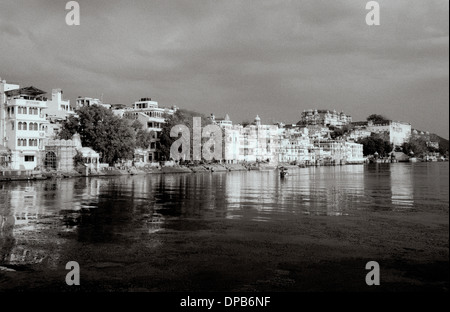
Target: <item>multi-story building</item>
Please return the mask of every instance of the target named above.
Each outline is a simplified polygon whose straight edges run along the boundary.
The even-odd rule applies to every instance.
[[[278,134],[278,127],[275,125],[262,125],[260,117],[256,116],[254,123],[245,127],[241,125],[236,125],[222,124],[225,134],[224,136],[225,140],[224,144],[225,148],[223,152],[225,163],[251,162],[268,162],[274,164],[278,163],[278,149],[279,145]]]
[[[210,114],[212,115],[209,117],[213,125],[214,124],[219,125],[221,128],[228,127],[232,126],[232,122],[228,114],[226,114],[224,118],[216,118],[214,114]]]
[[[47,108],[45,112],[46,117],[52,117],[56,118],[65,119],[69,115],[75,114],[70,105],[70,100],[63,100],[63,93],[62,89],[52,89],[52,99],[47,101]]]
[[[70,100],[63,100],[63,91],[60,89],[52,89],[52,99],[47,101],[47,108],[44,112],[46,117],[49,122],[47,131],[46,136],[49,139],[56,139],[58,134],[61,129],[62,123],[68,116],[76,114],[73,110],[70,105]]]
[[[303,126],[310,125],[319,125],[328,127],[330,126],[341,127],[348,124],[352,122],[352,117],[349,115],[347,115],[343,112],[336,112],[336,110],[331,111],[329,110],[314,110],[310,109],[308,110],[304,110],[301,115],[301,118],[298,124]]]
[[[29,87],[14,89],[4,92],[5,103],[3,104],[4,116],[2,116],[2,126],[5,130],[4,144],[11,152],[11,169],[21,169],[32,170],[40,164],[40,152],[44,147],[45,134],[47,129],[48,121],[46,120],[44,111],[47,107],[46,100],[43,96],[46,92],[31,86]]]
[[[5,123],[6,117],[6,96],[5,92],[12,90],[15,90],[20,88],[21,87],[17,84],[12,84],[8,83],[0,78],[0,146],[5,145],[6,139],[6,121]]]
[[[339,164],[354,163],[360,163],[364,162],[363,152],[363,148],[362,144],[352,142],[348,142],[343,140],[315,140],[314,142],[316,163],[319,163],[341,165]]]
[[[389,138],[389,142],[396,146],[400,146],[410,138],[411,134],[411,124],[406,122],[389,120],[382,122],[375,123],[370,120],[368,121],[356,122],[352,123],[355,129],[359,131],[362,129],[367,131],[373,133],[384,135]]]
[[[282,163],[288,163],[307,164],[314,163],[314,146],[311,142],[311,140],[308,135],[308,128],[288,127],[290,128],[284,128],[280,136],[280,145],[278,150],[279,162]]]
[[[148,158],[145,162],[152,162],[160,160],[160,156],[157,148],[160,133],[165,122],[165,116],[173,115],[177,110],[176,105],[169,109],[170,108],[163,108],[158,106],[158,102],[150,100],[152,98],[141,98],[141,100],[135,102],[132,108],[119,109],[113,112],[117,115],[121,115],[125,118],[137,120],[143,125],[143,129],[149,132],[153,132],[153,137],[150,143],[150,147],[147,152]]]
[[[11,153],[10,149],[6,147],[6,139],[7,141],[6,132],[6,97],[5,92],[10,90],[19,89],[20,85],[8,83],[0,78],[0,168],[9,168],[11,164]]]
[[[83,107],[88,106],[88,107],[92,105],[98,105],[106,108],[109,109],[111,108],[111,104],[107,104],[103,103],[100,99],[87,97],[78,97],[76,101],[76,107],[79,108]]]

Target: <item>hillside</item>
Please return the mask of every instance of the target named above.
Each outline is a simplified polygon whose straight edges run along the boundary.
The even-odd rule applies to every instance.
[[[449,140],[445,139],[441,137],[436,134],[430,134],[430,138],[432,141],[436,141],[439,142],[439,150],[441,154],[445,154],[444,153],[449,151]]]

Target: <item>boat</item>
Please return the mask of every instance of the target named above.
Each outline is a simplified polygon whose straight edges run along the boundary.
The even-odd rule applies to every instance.
[[[280,174],[280,178],[285,178],[288,174],[287,168],[283,167],[281,167],[279,168]]]

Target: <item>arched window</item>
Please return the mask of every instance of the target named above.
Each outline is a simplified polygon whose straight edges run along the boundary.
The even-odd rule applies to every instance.
[[[23,124],[23,130],[27,130],[27,124],[25,121]]]

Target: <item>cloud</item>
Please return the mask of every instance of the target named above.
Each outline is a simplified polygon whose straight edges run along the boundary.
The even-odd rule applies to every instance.
[[[370,27],[365,24],[365,2],[347,1],[232,0],[228,1],[197,0],[193,1],[79,1],[81,9],[81,26],[66,26],[64,5],[50,1],[7,1],[0,12],[0,39],[8,44],[1,61],[2,77],[39,84],[48,89],[61,86],[72,99],[78,95],[99,96],[103,93],[110,102],[131,103],[143,96],[150,96],[165,106],[175,105],[218,115],[228,113],[238,119],[251,119],[255,115],[294,123],[303,109],[320,107],[346,111],[361,120],[371,113],[388,112],[406,121],[413,120],[421,124],[416,127],[441,133],[448,132],[448,117],[435,112],[447,108],[448,90],[441,82],[448,81],[448,1],[432,1],[380,0],[381,26]],[[408,109],[413,101],[418,106],[411,89],[422,90],[421,100],[434,103],[434,111],[421,112],[419,118],[414,110]]]

